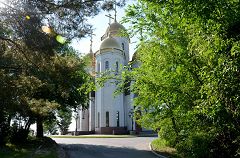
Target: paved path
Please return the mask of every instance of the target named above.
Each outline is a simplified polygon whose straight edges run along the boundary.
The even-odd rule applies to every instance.
[[[156,138],[150,137],[138,137],[134,138],[53,138],[56,142],[62,146],[67,152],[69,158],[158,158],[150,151],[149,147],[149,143]]]

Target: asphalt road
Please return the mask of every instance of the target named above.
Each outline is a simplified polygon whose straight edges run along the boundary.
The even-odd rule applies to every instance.
[[[150,137],[137,137],[135,138],[53,138],[57,143],[61,145],[66,152],[69,157],[70,158],[158,158],[150,151],[149,147],[149,143],[156,138]]]

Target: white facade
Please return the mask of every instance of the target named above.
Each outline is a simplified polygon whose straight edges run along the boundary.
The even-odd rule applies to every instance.
[[[80,134],[88,131],[92,133],[107,134],[124,134],[131,130],[135,130],[135,123],[130,115],[133,110],[133,103],[132,105],[133,94],[126,94],[122,93],[117,95],[114,95],[118,82],[114,79],[110,79],[105,83],[103,87],[99,88],[96,92],[91,94],[90,97],[89,109],[79,112],[78,128],[77,129]],[[129,60],[129,38],[121,33],[126,29],[123,26],[115,21],[107,28],[106,32],[102,37],[102,42],[100,47],[98,51],[94,55],[93,61],[97,78],[99,73],[107,72],[113,74],[113,75],[119,73],[119,72],[123,66],[128,64]]]

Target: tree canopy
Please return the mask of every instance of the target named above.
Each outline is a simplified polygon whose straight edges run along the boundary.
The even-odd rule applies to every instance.
[[[240,15],[239,8],[239,2],[234,0],[216,0],[206,1],[196,0],[192,1],[184,0],[159,0],[153,1],[139,0],[138,3],[128,7],[125,22],[132,22],[132,32],[141,34],[141,40],[136,53],[140,64],[139,68],[134,68],[128,75],[134,82],[131,88],[133,92],[137,94],[135,100],[135,106],[142,111],[139,121],[149,127],[159,130],[159,136],[167,140],[168,144],[173,146],[186,157],[239,157],[240,116],[239,109],[239,47],[239,27],[238,29]]]
[[[79,106],[85,107],[88,100],[88,93],[93,87],[92,82],[92,78],[86,70],[87,61],[68,45],[72,39],[86,37],[92,32],[92,26],[88,24],[87,18],[95,16],[103,9],[113,9],[113,1],[91,1],[73,0],[69,1],[61,0],[40,1],[36,0],[10,0],[5,2],[1,2],[0,13],[0,105],[1,109],[0,114],[0,145],[4,145],[9,140],[22,140],[27,137],[31,123],[37,122],[37,136],[43,137],[43,122],[56,119],[56,115],[66,115],[63,113],[71,109],[75,109]],[[121,6],[125,1],[118,1],[117,5]],[[14,124],[14,129],[11,123],[12,121],[19,122]]]

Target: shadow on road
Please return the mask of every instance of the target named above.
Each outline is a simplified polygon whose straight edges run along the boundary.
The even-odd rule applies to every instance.
[[[101,145],[97,145],[81,144],[69,144],[71,145],[64,144],[60,144],[67,153],[67,154],[69,157],[70,158],[156,158],[156,156],[150,151],[142,150],[138,150],[134,148],[121,147],[117,147]]]

